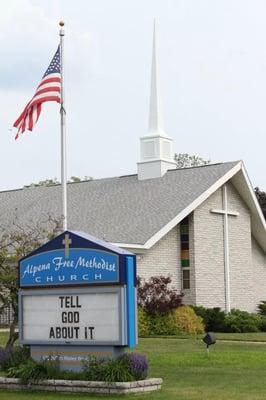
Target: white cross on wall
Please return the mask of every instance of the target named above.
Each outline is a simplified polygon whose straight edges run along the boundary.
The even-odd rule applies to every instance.
[[[228,314],[231,310],[231,306],[230,287],[230,268],[229,245],[229,237],[228,220],[228,216],[232,216],[236,217],[240,214],[237,212],[228,210],[227,191],[227,187],[228,186],[224,185],[222,190],[223,200],[223,209],[211,209],[210,212],[223,215],[224,227],[223,231],[224,249],[224,258],[225,280],[225,310]]]

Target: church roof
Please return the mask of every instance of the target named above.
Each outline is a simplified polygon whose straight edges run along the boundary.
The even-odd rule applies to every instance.
[[[229,162],[183,169],[169,170],[163,177],[139,181],[137,175],[123,176],[68,184],[68,229],[87,232],[99,238],[112,243],[129,247],[149,248],[197,206],[242,168],[242,162]],[[0,192],[0,227],[7,229],[13,223],[16,217],[18,225],[27,226],[33,221],[47,219],[48,215],[60,218],[61,212],[61,185],[32,187],[15,190]]]

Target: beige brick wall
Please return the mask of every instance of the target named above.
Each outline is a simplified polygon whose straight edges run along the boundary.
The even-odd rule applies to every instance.
[[[222,195],[220,189],[194,211],[194,242],[195,272],[196,277],[195,281],[196,289],[196,304],[208,307],[219,307],[224,308],[225,304],[224,289],[224,265],[223,256],[224,252],[223,243],[223,223],[222,216],[210,213],[210,208],[222,208]]]
[[[252,249],[254,277],[254,305],[256,308],[260,301],[265,300],[266,300],[266,256],[262,249],[261,249],[253,237],[252,240]]]
[[[238,217],[229,217],[229,246],[230,268],[231,296],[231,307],[252,312],[254,311],[254,305],[253,272],[252,260],[251,237],[250,212],[238,193],[234,188],[233,185],[228,185],[228,206],[229,210],[240,212]]]
[[[223,216],[211,213],[210,209],[215,208],[222,209],[222,189],[221,188],[194,211],[195,259],[196,283],[196,303],[208,307],[218,307],[225,308],[224,280],[224,256],[223,223]],[[248,209],[231,183],[227,183],[228,201],[228,210],[240,212],[238,217],[229,216],[229,246],[230,268],[231,298],[231,307],[249,311],[254,311],[253,278],[251,244],[250,215]]]
[[[181,289],[180,259],[180,248],[179,231],[179,227],[175,227],[149,250],[143,254],[137,256],[137,273],[141,278],[147,279],[152,276],[157,276],[162,275],[166,276],[169,275],[171,276],[173,285],[179,290]]]
[[[222,198],[222,189],[219,189],[195,210],[189,217],[190,251],[190,264],[191,286],[190,290],[184,290],[184,303],[202,305],[206,307],[218,307],[225,308],[224,259],[223,215],[211,213],[210,209],[223,209]],[[230,273],[231,307],[254,312],[260,300],[266,300],[266,256],[256,242],[251,240],[250,212],[230,181],[227,185],[228,203],[228,209],[239,213],[239,216],[229,216],[229,243]],[[181,292],[181,281],[180,242],[180,234],[179,225],[172,230],[149,250],[137,257],[138,275],[146,279],[156,275],[170,275],[174,286]]]

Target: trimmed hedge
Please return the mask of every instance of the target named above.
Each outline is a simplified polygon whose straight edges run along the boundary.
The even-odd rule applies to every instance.
[[[205,308],[201,306],[197,307],[194,306],[193,308],[197,315],[202,317],[204,322],[206,331],[222,332],[229,333],[240,333],[253,332],[266,331],[266,315],[261,315],[249,313],[245,311],[234,309],[229,313],[227,314],[219,308]]]
[[[204,327],[202,318],[196,315],[196,314],[192,308],[188,306],[182,306],[177,308],[166,313],[162,313],[154,315],[150,315],[141,308],[139,306],[138,313],[138,330],[139,336],[162,335],[177,335],[181,333],[200,333],[204,332]]]

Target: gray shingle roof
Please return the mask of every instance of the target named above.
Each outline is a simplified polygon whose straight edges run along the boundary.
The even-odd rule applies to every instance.
[[[169,171],[161,178],[139,181],[136,175],[118,177],[68,184],[68,211],[69,215],[68,228],[72,230],[83,231],[110,242],[116,243],[143,244],[175,217],[184,209],[239,162],[231,162],[191,168],[174,170]],[[19,225],[25,225],[37,219],[46,219],[49,214],[56,217],[61,216],[61,185],[47,187],[33,187],[10,191],[0,192],[0,226],[8,229],[17,215]]]

